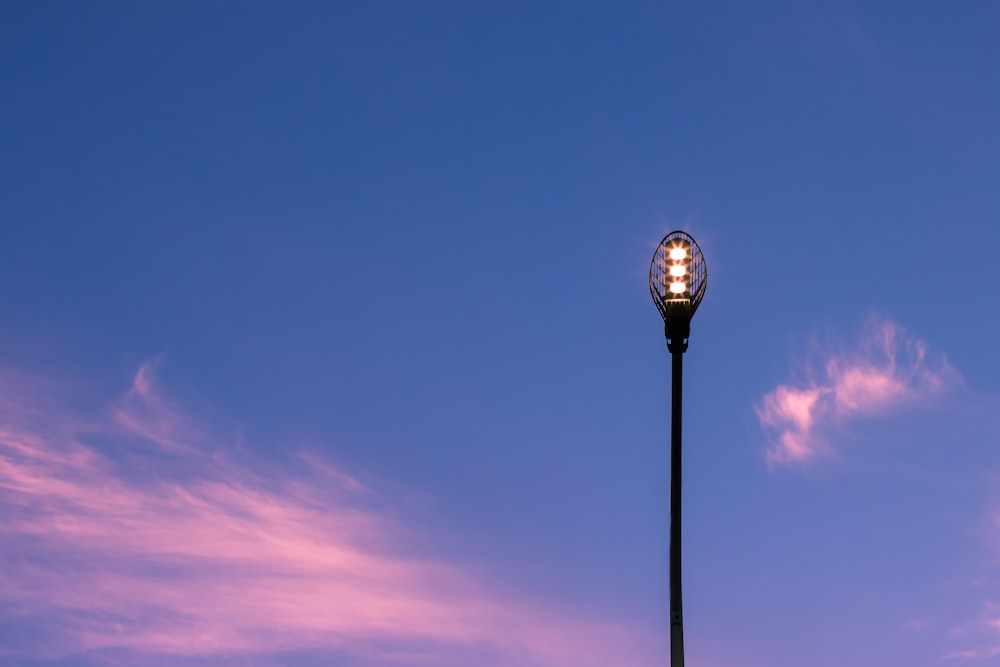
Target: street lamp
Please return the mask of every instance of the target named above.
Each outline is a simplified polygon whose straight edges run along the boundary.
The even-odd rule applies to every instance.
[[[681,585],[681,443],[682,365],[683,353],[687,350],[691,318],[701,301],[707,284],[707,271],[701,250],[692,237],[685,232],[675,231],[664,237],[656,249],[650,266],[649,281],[650,292],[664,322],[667,346],[672,358],[671,459],[669,569],[670,567],[670,625],[671,667],[684,667],[683,635],[683,619]]]

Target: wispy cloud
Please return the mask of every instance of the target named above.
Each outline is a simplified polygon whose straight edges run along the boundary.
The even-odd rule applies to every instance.
[[[987,649],[965,650],[950,653],[943,656],[945,659],[982,660],[1000,656],[1000,646]]]
[[[82,415],[63,407],[25,378],[5,374],[0,383],[0,619],[31,628],[32,640],[3,636],[6,655],[64,654],[106,655],[105,650],[166,660],[195,656],[265,656],[292,650],[328,650],[351,655],[352,664],[517,665],[526,666],[652,664],[659,641],[637,630],[507,594],[459,564],[425,556],[428,542],[400,524],[385,501],[348,473],[313,456],[299,468],[250,460],[166,400],[155,384],[152,365],[141,367],[130,390],[101,415]]]
[[[980,646],[976,648],[966,648],[946,653],[942,658],[950,660],[986,660],[1000,656],[1000,646],[997,642],[997,636],[1000,632],[1000,619],[989,618],[969,624],[967,627],[959,628],[957,633],[953,633],[954,638],[966,644],[978,642]]]
[[[807,379],[801,383],[780,385],[764,397],[755,408],[761,425],[773,438],[766,457],[771,465],[807,461],[832,452],[832,446],[827,437],[830,431],[857,417],[871,416],[936,395],[961,381],[959,374],[943,357],[931,358],[924,342],[909,334],[893,322],[880,318],[871,318],[865,326],[860,340],[854,350],[844,353],[821,351],[799,373]]]
[[[966,569],[966,574],[971,579],[967,584],[981,600],[980,608],[952,628],[951,638],[962,647],[944,654],[944,659],[983,660],[994,659],[1000,656],[1000,602],[996,602],[1000,594],[1000,522],[1000,510],[994,509],[976,531],[983,540],[989,552],[989,556],[981,561],[978,568]],[[1000,480],[995,474],[990,476],[991,486],[997,487]],[[1000,488],[994,488],[995,494]]]

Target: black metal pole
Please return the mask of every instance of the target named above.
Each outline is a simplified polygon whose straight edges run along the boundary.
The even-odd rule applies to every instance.
[[[682,401],[683,349],[675,349],[671,351],[672,361],[671,451],[670,522],[669,562],[670,574],[670,629],[671,667],[684,667],[682,591],[681,593],[681,469]]]

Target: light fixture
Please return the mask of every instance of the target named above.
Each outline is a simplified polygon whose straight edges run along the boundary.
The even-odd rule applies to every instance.
[[[690,235],[681,231],[675,231],[665,236],[656,249],[650,266],[649,286],[652,297],[664,321],[667,344],[672,353],[677,347],[686,350],[690,319],[703,297],[707,282],[707,272],[701,249]]]
[[[707,272],[703,255],[695,240],[685,232],[675,231],[664,237],[654,253],[649,272],[649,288],[655,304],[663,319],[665,336],[672,359],[671,415],[670,528],[669,564],[670,582],[670,667],[684,667],[683,620],[681,585],[681,423],[683,355],[687,349],[691,318],[702,300],[707,283]]]

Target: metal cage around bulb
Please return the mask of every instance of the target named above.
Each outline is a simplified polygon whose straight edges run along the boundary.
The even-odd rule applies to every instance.
[[[690,320],[701,301],[707,285],[707,269],[701,249],[690,235],[681,231],[674,231],[664,237],[657,247],[650,266],[649,279],[649,288],[655,304],[664,321],[668,345],[672,350],[675,343],[681,346],[680,351],[686,349]]]
[[[650,266],[649,279],[650,292],[659,311],[665,319],[674,305],[686,305],[692,315],[701,302],[707,283],[707,270],[701,249],[690,235],[681,231],[673,231],[662,239],[655,252]],[[683,285],[683,290],[679,289],[677,285]]]

